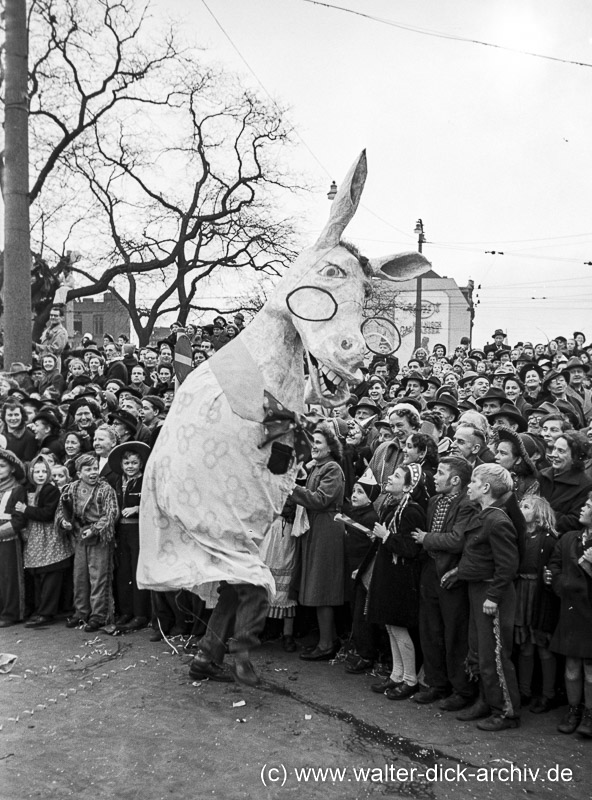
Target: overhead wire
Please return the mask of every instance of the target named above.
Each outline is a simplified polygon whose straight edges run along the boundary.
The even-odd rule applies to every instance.
[[[303,1],[335,10],[357,15],[398,28],[427,35],[479,44],[517,52],[523,52],[499,45],[412,26],[408,26],[362,12],[313,0]],[[462,252],[488,252],[466,246],[473,244],[489,244],[492,248],[508,243],[534,242],[588,236],[592,234],[586,233],[536,239],[510,240],[501,241],[496,245],[490,245],[492,240],[471,242],[439,242],[425,241],[432,247]],[[280,110],[276,101],[205,0],[200,1],[253,77],[277,110]],[[504,251],[501,255],[522,258],[554,261],[559,262],[585,264],[579,258],[545,256],[538,254],[529,254],[522,251],[512,253]],[[381,222],[409,239],[413,238],[412,234],[398,227],[360,202],[362,208]],[[332,178],[331,173],[296,129],[294,133],[328,177]],[[524,51],[528,55],[536,55],[558,61],[565,60]],[[490,271],[495,261],[495,256],[499,254],[494,252],[494,259],[489,266],[482,282]],[[360,239],[366,241],[380,241],[382,240]],[[402,243],[392,243],[407,245],[409,241]],[[592,66],[592,64],[581,64],[585,66]],[[568,61],[567,63],[580,63]]]
[[[408,25],[360,11],[326,3],[319,0],[301,0],[307,3],[358,16],[402,30],[436,38],[462,42],[483,46],[537,58],[583,67],[592,67],[592,63],[585,62],[538,53],[495,43],[454,34]]]

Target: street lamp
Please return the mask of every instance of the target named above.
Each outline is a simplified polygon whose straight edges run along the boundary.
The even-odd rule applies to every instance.
[[[422,320],[422,276],[417,276],[416,293],[415,335],[415,349],[421,346]],[[422,252],[423,243],[426,241],[424,233],[423,221],[420,217],[416,223],[414,233],[418,234],[418,250],[420,254]]]

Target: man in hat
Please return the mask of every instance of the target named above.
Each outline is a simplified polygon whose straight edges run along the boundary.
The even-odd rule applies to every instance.
[[[498,410],[493,412],[488,415],[488,420],[494,429],[498,429],[500,427],[504,427],[517,433],[526,432],[527,428],[527,422],[512,403],[506,402]]]
[[[586,421],[584,415],[583,406],[574,398],[569,396],[567,391],[568,387],[566,376],[568,373],[560,372],[556,370],[551,370],[543,380],[543,390],[546,394],[545,398],[554,404],[563,403],[566,411],[574,421],[575,427],[582,428],[586,426]]]
[[[24,392],[27,393],[31,392],[34,388],[34,384],[30,376],[31,366],[20,362],[13,362],[9,371],[4,373],[7,378],[13,379]]]
[[[487,344],[483,349],[486,355],[491,352],[495,353],[501,349],[507,334],[500,328],[495,330],[492,336],[493,340],[493,344]]]
[[[445,426],[444,435],[451,438],[454,434],[452,427],[453,423],[457,420],[460,414],[458,404],[454,396],[448,393],[442,392],[437,398],[428,402],[427,407],[431,410],[439,412],[444,420]]]
[[[238,328],[239,332],[243,330],[245,326],[245,318],[243,314],[239,311],[234,315],[233,319],[234,325]]]
[[[484,416],[488,417],[493,413],[499,411],[504,402],[508,402],[506,396],[502,389],[491,387],[484,395],[476,399],[477,405]]]
[[[223,317],[219,316],[214,319],[211,340],[212,345],[215,351],[219,350],[221,347],[229,341],[228,337],[226,334],[226,321]]]
[[[567,378],[568,382],[567,393],[570,397],[576,400],[581,404],[586,422],[589,423],[592,419],[592,390],[585,388],[584,381],[586,376],[590,370],[589,365],[582,362],[580,358],[576,357],[572,357],[568,361],[564,368],[563,373]]]
[[[63,315],[62,308],[58,306],[52,306],[50,310],[48,321],[46,326],[40,338],[40,342],[33,345],[35,352],[41,357],[46,354],[55,356],[58,368],[61,368],[61,356],[68,343],[68,332],[63,323]]]
[[[467,587],[464,582],[442,582],[443,577],[458,565],[462,548],[462,525],[470,519],[473,512],[465,494],[472,472],[471,465],[463,457],[451,456],[441,460],[434,478],[436,494],[429,500],[427,514],[427,531],[416,531],[412,534],[416,541],[424,547],[429,557],[423,561],[420,582],[419,628],[424,661],[426,689],[415,696],[414,701],[420,704],[428,704],[440,699],[440,710],[452,712],[459,711],[474,702],[475,690],[465,671],[465,661],[468,650],[469,605]]]
[[[426,380],[422,373],[417,370],[413,370],[402,380],[402,385],[405,391],[404,398],[408,397],[420,402],[422,412],[426,407],[426,402],[422,394],[427,389],[428,385]]]

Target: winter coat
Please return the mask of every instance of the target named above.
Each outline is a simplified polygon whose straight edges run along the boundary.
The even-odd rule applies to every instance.
[[[408,628],[418,625],[419,605],[419,580],[421,567],[420,556],[422,547],[416,543],[411,534],[417,528],[424,529],[426,518],[424,510],[417,503],[409,502],[398,521],[396,530],[392,530],[392,518],[389,524],[390,534],[378,547],[370,581],[367,603],[367,617],[369,622],[392,625]]]
[[[541,471],[539,478],[541,496],[548,500],[556,515],[556,528],[561,533],[576,529],[579,524],[579,513],[586,501],[589,493],[592,489],[592,482],[584,472],[572,470],[557,475],[551,467]]]
[[[491,601],[499,604],[506,590],[516,577],[519,565],[519,547],[517,530],[505,510],[494,504],[479,511],[465,527],[465,539],[463,552],[458,567],[458,578],[471,582],[490,581],[486,598]]]
[[[306,508],[310,527],[302,538],[302,572],[299,595],[300,604],[308,606],[340,606],[344,600],[345,570],[345,536],[343,523],[335,520],[335,515],[342,507],[345,481],[342,469],[336,461],[330,460],[314,467],[308,477],[306,487],[295,486],[291,497],[299,504]]]
[[[446,548],[448,537],[456,528],[458,539],[464,543],[464,526],[471,518],[475,512],[475,507],[469,503],[465,490],[453,498],[446,512],[441,532],[433,533],[429,532],[432,526],[435,513],[440,495],[436,495],[430,499],[427,511],[427,534],[423,541],[423,546],[429,557],[434,559],[438,578],[442,578],[445,573],[457,566],[460,559],[460,552],[451,552]]]
[[[582,543],[582,531],[575,530],[565,533],[557,543],[549,563],[549,568],[552,574],[552,587],[560,599],[559,621],[550,644],[550,649],[563,655],[575,658],[592,658],[592,580],[578,563],[584,549]]]

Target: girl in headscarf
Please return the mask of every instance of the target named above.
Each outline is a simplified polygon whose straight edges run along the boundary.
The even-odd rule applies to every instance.
[[[29,483],[26,502],[20,501],[16,503],[15,509],[23,514],[27,522],[27,527],[23,533],[24,545],[24,566],[28,573],[32,575],[34,583],[34,613],[24,627],[34,628],[51,623],[58,610],[64,576],[72,561],[73,547],[70,538],[57,530],[55,524],[55,516],[61,492],[52,482],[51,464],[45,456],[39,455],[30,463],[28,471]]]
[[[21,462],[11,451],[0,449],[0,628],[9,627],[22,620],[25,612],[25,598],[21,535],[26,523],[23,514],[16,510],[16,503],[26,499],[25,488],[18,483],[24,478],[24,468]]]
[[[386,694],[390,700],[403,700],[418,691],[414,645],[408,630],[418,625],[420,560],[421,546],[416,543],[412,535],[416,529],[423,530],[426,522],[425,510],[410,498],[423,477],[420,464],[413,463],[397,468],[387,481],[386,488],[389,497],[381,509],[381,521],[374,526],[373,533],[380,542],[372,569],[369,583],[367,605],[367,618],[370,623],[384,624],[390,639],[393,662],[392,672],[388,679],[371,687],[375,691]],[[360,568],[360,573],[366,569],[364,563]]]

